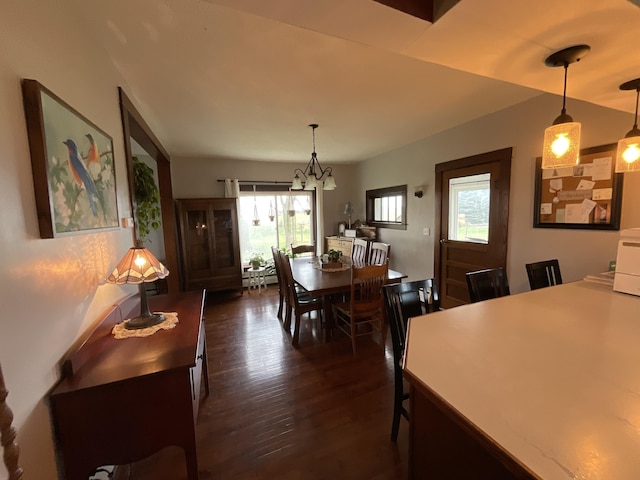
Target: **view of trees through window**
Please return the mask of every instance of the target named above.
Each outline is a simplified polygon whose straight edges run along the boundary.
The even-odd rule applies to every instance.
[[[242,264],[246,264],[254,253],[261,254],[267,262],[272,258],[271,246],[277,246],[282,249],[290,250],[291,245],[308,244],[314,243],[314,213],[312,192],[305,191],[294,192],[242,192],[239,201],[239,226]],[[255,225],[255,219],[259,220],[259,225]]]
[[[449,191],[449,240],[455,240],[482,243],[488,243],[489,233],[490,189],[490,173],[456,178],[450,180]]]

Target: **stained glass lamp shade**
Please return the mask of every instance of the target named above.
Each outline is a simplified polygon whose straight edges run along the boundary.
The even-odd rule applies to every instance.
[[[153,254],[147,249],[139,245],[129,249],[127,253],[107,279],[107,282],[120,285],[127,284],[139,284],[141,310],[140,315],[127,321],[124,328],[131,329],[136,329],[147,328],[162,322],[164,320],[164,316],[160,314],[150,312],[148,304],[145,283],[149,283],[167,277],[169,272],[163,264],[157,260]]]

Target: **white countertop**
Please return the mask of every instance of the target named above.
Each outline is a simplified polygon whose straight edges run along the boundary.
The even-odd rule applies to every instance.
[[[405,370],[435,392],[542,479],[618,480],[640,479],[640,297],[615,292],[609,287],[580,281],[458,307],[410,320]]]

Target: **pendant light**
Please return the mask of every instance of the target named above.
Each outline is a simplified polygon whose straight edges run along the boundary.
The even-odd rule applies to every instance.
[[[294,217],[296,213],[295,209],[294,208],[293,201],[291,193],[291,190],[289,190],[288,204],[287,209],[287,213],[289,217]]]
[[[310,160],[304,170],[298,169],[293,170],[295,175],[292,181],[291,190],[313,190],[318,187],[322,186],[323,190],[335,190],[336,186],[335,178],[332,176],[332,167],[327,167],[323,169],[318,160],[315,150],[315,129],[318,128],[319,124],[310,124],[309,127],[312,128],[313,148]],[[304,187],[303,180],[300,176],[304,177]]]
[[[271,200],[268,213],[268,216],[271,222],[273,222],[275,218],[275,212],[274,214],[273,204]]]
[[[254,213],[252,222],[253,226],[260,226],[260,220],[258,214],[257,202],[256,191],[256,187],[254,184],[253,188],[254,192]]]
[[[638,127],[638,104],[640,97],[640,78],[626,82],[619,86],[620,90],[636,90],[636,104],[634,124],[631,130],[618,143],[616,159],[615,172],[619,173],[635,171],[640,171],[640,130]]]
[[[575,45],[556,52],[545,59],[545,65],[552,67],[564,66],[564,80],[563,101],[561,113],[554,121],[552,125],[545,130],[542,160],[542,169],[576,166],[579,162],[581,123],[573,121],[572,117],[566,113],[566,91],[568,66],[572,63],[580,61],[590,50],[589,45]]]

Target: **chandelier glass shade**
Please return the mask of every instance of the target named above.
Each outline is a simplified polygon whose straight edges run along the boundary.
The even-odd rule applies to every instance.
[[[323,190],[334,190],[337,185],[333,176],[331,167],[327,167],[323,169],[317,158],[315,147],[315,130],[319,124],[311,124],[308,126],[312,128],[313,144],[313,149],[310,160],[304,170],[299,169],[295,169],[291,189],[294,190],[313,190],[322,187]]]

